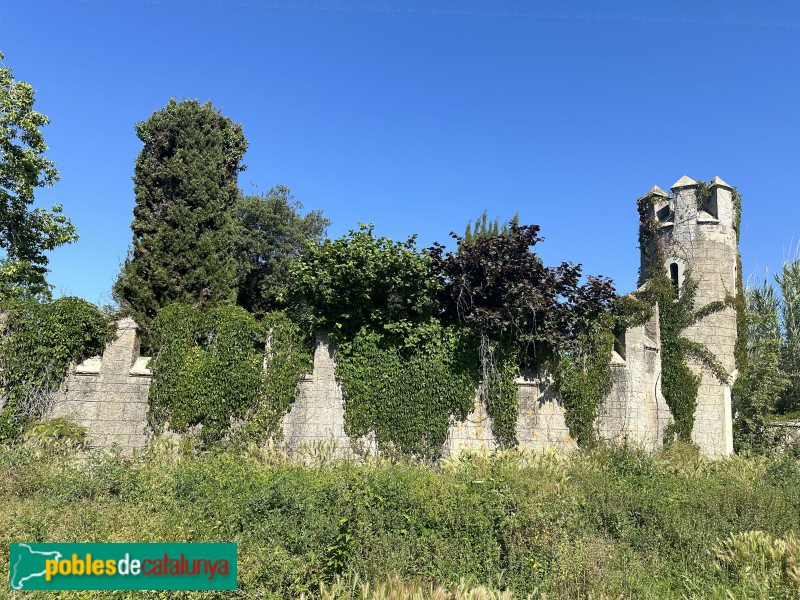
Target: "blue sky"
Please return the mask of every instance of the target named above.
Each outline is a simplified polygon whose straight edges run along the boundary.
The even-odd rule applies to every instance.
[[[546,239],[539,251],[549,265],[565,260],[583,263],[585,272],[611,276],[622,293],[635,287],[638,264],[635,199],[656,184],[666,189],[682,175],[708,180],[717,175],[739,188],[745,198],[741,250],[745,274],[778,266],[800,238],[797,179],[800,162],[800,3],[711,1],[635,2],[537,2],[517,0],[6,0],[0,7],[0,48],[16,76],[37,88],[37,108],[52,118],[44,134],[63,180],[38,196],[42,205],[60,201],[81,235],[79,242],[51,253],[51,279],[56,293],[78,295],[98,303],[110,303],[110,288],[131,241],[133,163],[141,146],[132,128],[173,97],[209,100],[243,127],[250,146],[239,185],[247,192],[287,184],[308,209],[320,208],[333,223],[328,234],[337,237],[361,222],[375,222],[377,233],[400,239],[417,232],[421,247],[446,238],[485,210],[506,220],[518,211],[522,222],[539,224]]]

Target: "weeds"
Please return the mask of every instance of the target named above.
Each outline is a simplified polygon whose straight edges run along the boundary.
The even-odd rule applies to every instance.
[[[239,596],[247,598],[527,598],[570,598],[797,597],[797,538],[800,533],[800,463],[794,458],[737,457],[713,462],[700,457],[689,447],[672,447],[656,455],[605,446],[564,456],[516,451],[465,456],[435,466],[371,458],[360,464],[334,459],[325,448],[310,453],[309,464],[285,463],[273,448],[237,447],[224,452],[180,454],[170,442],[160,441],[132,460],[110,453],[71,451],[44,455],[28,444],[0,450],[0,578],[8,566],[8,543],[20,541],[236,542],[239,546]],[[124,597],[192,598],[201,596],[178,592]],[[63,598],[101,598],[89,592]]]

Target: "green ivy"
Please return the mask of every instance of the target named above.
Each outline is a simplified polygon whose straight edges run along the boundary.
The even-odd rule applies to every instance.
[[[747,334],[748,328],[748,322],[747,309],[743,281],[741,254],[738,247],[740,237],[742,202],[742,196],[734,186],[732,193],[734,216],[734,227],[736,234],[737,245],[736,264],[736,296],[729,301],[736,313],[737,333],[735,348],[734,352],[736,368],[741,373],[745,372],[748,362]]]
[[[610,314],[598,320],[589,328],[580,334],[573,349],[562,353],[556,369],[556,382],[561,395],[565,411],[565,420],[571,436],[582,446],[591,445],[596,439],[595,422],[600,404],[611,391],[613,384],[611,361],[614,337],[610,323],[612,319]]]
[[[492,431],[499,448],[512,448],[517,446],[516,431],[516,425],[518,417],[518,399],[515,379],[519,371],[517,354],[511,348],[503,347],[498,344],[490,343],[490,349],[488,353],[480,363],[483,368],[482,378],[484,384],[483,391],[487,412],[492,420]]]
[[[300,327],[283,312],[273,312],[266,315],[262,321],[267,341],[264,374],[260,393],[257,402],[248,413],[240,433],[240,438],[250,441],[263,442],[270,438],[277,439],[281,437],[282,432],[279,426],[281,418],[288,413],[297,395],[299,381],[304,374],[312,372],[313,360],[309,342],[301,333]]]
[[[647,294],[658,303],[661,340],[662,392],[673,416],[674,424],[665,432],[668,440],[675,434],[680,441],[690,442],[701,376],[694,373],[687,364],[690,358],[701,364],[721,383],[727,382],[729,375],[713,354],[704,345],[681,336],[682,332],[705,317],[723,310],[727,304],[718,300],[696,310],[694,304],[698,285],[688,272],[680,289],[676,289],[671,280],[663,273],[659,273],[648,283]]]
[[[109,318],[95,306],[79,298],[63,297],[48,303],[30,301],[8,303],[3,308],[5,314],[0,341],[0,371],[2,375],[5,404],[0,414],[0,440],[15,438],[29,422],[41,418],[48,407],[51,394],[60,386],[71,364],[102,353],[105,344],[113,338],[113,326]]]
[[[337,375],[343,386],[345,410],[345,427],[347,434],[355,438],[373,434],[380,450],[395,450],[403,454],[429,459],[439,458],[447,435],[451,415],[459,420],[465,419],[473,405],[476,383],[476,356],[472,339],[465,329],[453,327],[444,328],[434,320],[411,329],[402,346],[398,347],[391,336],[363,327],[351,341],[341,341],[338,346]]]
[[[185,432],[192,426],[200,425],[200,439],[207,444],[220,440],[237,420],[243,419],[258,400],[262,384],[265,330],[250,313],[240,307],[222,306],[203,312],[192,306],[181,304],[172,304],[161,310],[155,319],[154,328],[158,352],[152,361],[153,379],[149,394],[151,426],[159,432],[167,422],[175,432]]]
[[[639,296],[644,301],[659,307],[659,320],[661,339],[662,392],[673,416],[674,423],[664,432],[666,441],[676,436],[681,441],[690,442],[701,376],[694,373],[688,363],[690,358],[700,363],[719,381],[727,382],[729,375],[713,354],[703,345],[683,337],[682,332],[702,319],[724,309],[727,302],[717,301],[700,308],[694,308],[697,285],[688,271],[681,288],[677,289],[663,269],[665,253],[663,243],[658,234],[658,224],[650,215],[650,207],[661,198],[651,194],[638,200],[640,220],[640,245],[644,254],[645,266],[650,276],[645,289]],[[698,206],[710,192],[702,180],[698,185]]]

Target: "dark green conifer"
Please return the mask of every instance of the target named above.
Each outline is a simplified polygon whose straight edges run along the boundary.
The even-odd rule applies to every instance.
[[[136,203],[132,225],[133,245],[113,289],[114,296],[146,329],[159,309],[173,302],[182,302],[197,306],[235,301],[239,276],[236,255],[237,228],[234,217],[234,208],[239,198],[237,175],[246,168],[241,163],[247,144],[240,125],[225,117],[209,103],[202,104],[194,100],[178,102],[172,99],[167,106],[136,126],[137,135],[144,145],[136,160],[134,178]]]

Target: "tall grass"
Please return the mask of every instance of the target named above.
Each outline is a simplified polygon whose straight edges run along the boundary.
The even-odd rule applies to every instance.
[[[737,536],[754,535],[791,542],[800,532],[800,463],[790,458],[733,458],[709,462],[688,447],[677,446],[654,456],[624,449],[604,447],[567,456],[513,452],[472,455],[430,466],[372,459],[362,465],[326,459],[317,464],[284,463],[274,453],[254,450],[183,457],[158,444],[147,454],[130,460],[111,454],[55,453],[44,456],[30,447],[0,448],[0,577],[7,578],[9,542],[104,542],[231,541],[239,544],[239,597],[246,598],[540,598],[604,598],[763,597],[792,598],[800,591],[788,574],[759,580],[759,554],[736,551]],[[63,593],[64,598],[147,597],[160,598],[231,597],[196,593]],[[28,592],[28,598],[55,597]]]

